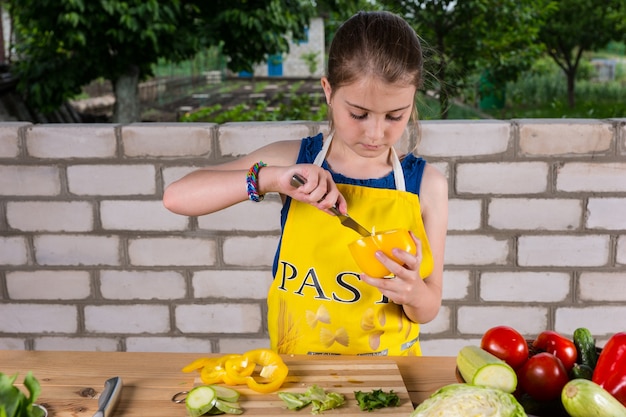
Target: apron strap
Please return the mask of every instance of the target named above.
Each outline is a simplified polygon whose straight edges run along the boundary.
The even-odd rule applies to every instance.
[[[406,191],[406,187],[405,182],[403,171],[399,158],[396,151],[394,147],[391,147],[390,152],[391,152],[392,166],[395,180],[396,190],[401,191]],[[333,136],[332,132],[326,139],[323,144],[323,147],[317,155],[313,163],[314,164],[321,167],[330,148],[330,146]]]

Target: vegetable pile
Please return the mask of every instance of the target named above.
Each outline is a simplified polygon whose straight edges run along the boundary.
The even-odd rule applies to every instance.
[[[545,412],[567,414],[573,417],[607,416],[614,417],[626,417],[626,332],[618,333],[612,336],[601,351],[596,346],[595,340],[587,328],[579,328],[574,331],[571,339],[554,331],[542,331],[534,340],[528,341],[515,329],[505,326],[497,326],[484,333],[479,346],[469,346],[462,349],[457,356],[457,367],[465,382],[473,385],[486,386],[513,394],[529,413],[537,414]]]
[[[14,384],[17,378],[17,374],[10,376],[0,373],[0,416],[5,417],[41,417],[44,411],[32,405],[41,392],[40,384],[30,371],[24,379],[24,385],[28,391],[28,397]]]
[[[239,392],[233,389],[217,385],[207,385],[193,388],[187,395],[185,400],[186,408],[190,417],[198,417],[205,414],[213,415],[226,414],[242,414],[243,410],[238,401],[240,395]]]
[[[262,393],[270,393],[279,389],[288,375],[288,368],[280,356],[275,352],[269,349],[262,348],[249,351],[242,354],[230,354],[215,358],[199,358],[183,368],[183,372],[189,372],[198,371],[204,384],[209,385],[223,383],[230,386],[247,385],[250,389]]]
[[[345,398],[342,394],[334,392],[327,392],[322,388],[316,385],[310,387],[303,393],[279,392],[278,395],[281,400],[286,404],[288,409],[293,410],[299,410],[310,405],[312,405],[311,414],[319,414],[324,411],[340,407],[345,402]]]
[[[381,389],[377,389],[369,392],[355,391],[354,394],[359,406],[362,411],[374,411],[372,410],[388,407],[395,407],[400,405],[400,399],[397,394],[392,391],[386,392]]]

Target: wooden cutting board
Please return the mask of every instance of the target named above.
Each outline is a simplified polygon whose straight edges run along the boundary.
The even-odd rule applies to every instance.
[[[332,410],[324,411],[322,415],[329,415],[340,414],[347,417],[364,417],[384,414],[408,417],[414,409],[398,368],[394,361],[373,361],[353,359],[343,361],[338,359],[309,361],[299,360],[289,360],[288,357],[285,361],[289,369],[289,375],[279,391],[303,393],[311,386],[316,384],[326,390],[340,393],[345,396],[346,401],[342,407]],[[285,404],[275,393],[267,394],[260,394],[242,386],[235,387],[241,393],[240,404],[244,410],[244,416],[252,415],[259,416],[297,415],[303,417],[310,416],[310,406],[297,411],[288,410]],[[355,391],[369,392],[369,391],[381,389],[386,392],[392,391],[400,397],[400,406],[384,408],[370,412],[361,410],[354,396]],[[197,379],[196,386],[202,383]]]

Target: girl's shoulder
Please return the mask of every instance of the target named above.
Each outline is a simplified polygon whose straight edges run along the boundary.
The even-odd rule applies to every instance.
[[[323,135],[324,134],[320,133],[311,137],[307,137],[301,140],[300,145],[300,149],[297,160],[297,163],[312,163],[315,159],[317,155],[323,147]]]

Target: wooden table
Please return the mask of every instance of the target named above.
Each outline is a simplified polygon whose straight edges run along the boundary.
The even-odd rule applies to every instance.
[[[187,353],[92,352],[77,352],[0,350],[0,372],[11,375],[19,373],[17,381],[21,383],[27,372],[31,370],[42,386],[42,392],[37,402],[47,407],[51,417],[91,417],[97,409],[97,400],[104,387],[105,379],[120,375],[124,385],[119,403],[113,416],[147,417],[183,417],[187,415],[184,405],[171,402],[173,394],[191,389],[199,381],[193,375],[181,372],[182,367],[205,354]],[[399,385],[394,388],[407,396],[403,410],[394,414],[408,416],[407,410],[421,402],[440,387],[455,382],[455,357],[384,357],[282,356],[290,369],[290,378],[298,373],[298,369],[316,369],[319,375],[308,381],[323,380],[327,375],[338,373],[334,370],[341,363],[348,367],[353,364],[360,369],[368,369],[372,380],[376,381],[381,369],[395,370]],[[269,402],[257,402],[259,397],[270,397],[274,403],[281,402],[275,394],[257,395],[253,394],[246,396],[242,405],[246,411],[244,415],[265,415],[254,407],[246,408],[246,401],[256,401],[257,407],[269,407]],[[306,410],[295,412],[302,416],[311,415]],[[296,381],[291,379],[291,387],[296,386]],[[385,414],[392,414],[394,410],[386,410]],[[373,414],[360,412],[364,416]],[[336,414],[331,411],[323,414]]]

